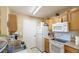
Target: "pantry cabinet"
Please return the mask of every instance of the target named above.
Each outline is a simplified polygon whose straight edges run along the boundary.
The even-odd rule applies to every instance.
[[[68,21],[69,23],[69,29],[70,31],[74,31],[79,32],[79,9],[78,9],[74,8],[76,9],[71,9],[68,15],[69,19]]]
[[[17,16],[13,14],[9,14],[9,18],[8,23],[9,34],[11,34],[17,31]]]

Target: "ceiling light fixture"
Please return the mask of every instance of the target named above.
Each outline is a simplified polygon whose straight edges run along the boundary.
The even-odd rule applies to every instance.
[[[35,15],[37,13],[42,6],[39,6],[34,10],[33,15]]]

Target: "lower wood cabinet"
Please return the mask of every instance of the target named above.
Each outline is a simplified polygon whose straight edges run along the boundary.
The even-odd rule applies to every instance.
[[[45,48],[44,48],[46,53],[49,53],[49,39],[45,38]]]
[[[64,46],[64,52],[67,53],[79,53],[79,50],[69,46],[65,45]]]

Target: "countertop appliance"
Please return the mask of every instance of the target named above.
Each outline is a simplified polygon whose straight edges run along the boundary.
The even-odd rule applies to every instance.
[[[78,45],[79,45],[79,36],[75,36],[75,44]]]
[[[57,22],[59,23],[52,24],[52,31],[63,32],[68,32],[68,22]]]

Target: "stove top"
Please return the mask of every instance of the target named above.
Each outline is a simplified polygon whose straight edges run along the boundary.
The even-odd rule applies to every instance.
[[[66,43],[67,41],[63,39],[62,39],[55,38],[51,39],[62,43]]]

